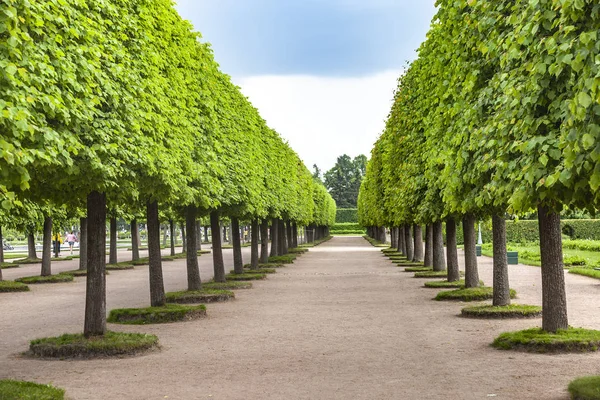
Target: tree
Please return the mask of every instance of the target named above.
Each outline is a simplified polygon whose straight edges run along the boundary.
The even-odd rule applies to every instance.
[[[365,155],[360,155],[352,159],[345,154],[337,158],[335,166],[324,174],[325,185],[336,202],[337,206],[341,208],[356,208],[359,190],[363,177],[366,172],[366,165],[367,159]]]

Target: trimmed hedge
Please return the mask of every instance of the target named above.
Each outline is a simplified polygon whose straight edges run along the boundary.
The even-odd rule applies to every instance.
[[[336,224],[341,223],[358,223],[358,209],[356,208],[338,208],[336,211]]]
[[[357,223],[337,223],[331,228],[330,233],[333,234],[339,233],[337,234],[357,233],[364,234],[366,229],[359,224]]]

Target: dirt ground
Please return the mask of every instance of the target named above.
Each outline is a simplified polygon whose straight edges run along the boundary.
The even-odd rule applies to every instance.
[[[581,375],[600,374],[600,353],[563,355],[530,354],[495,350],[488,345],[501,332],[540,326],[541,320],[473,320],[458,317],[462,304],[431,301],[437,290],[422,287],[424,280],[414,278],[389,262],[378,250],[359,237],[338,237],[310,251],[292,265],[254,285],[254,289],[237,291],[235,301],[209,305],[206,320],[150,326],[123,326],[108,324],[111,330],[158,334],[162,347],[160,351],[132,358],[79,361],[42,361],[23,358],[18,354],[26,350],[30,339],[82,331],[83,322],[85,278],[77,278],[75,283],[33,286],[30,293],[0,294],[0,377],[49,383],[66,389],[68,399],[476,399],[493,398],[567,400],[567,382]],[[570,324],[600,330],[600,285],[597,280],[566,274]],[[115,271],[107,277],[107,308],[148,306],[148,267],[138,267],[132,271]],[[511,286],[518,291],[518,303],[541,305],[540,268],[510,265]],[[185,289],[185,260],[163,263],[167,291]],[[40,273],[38,265],[3,271],[5,280]],[[491,286],[491,258],[479,257],[481,279]],[[202,278],[207,281],[212,275],[211,255],[203,255],[200,260]],[[78,261],[65,261],[52,265],[55,272],[76,268]],[[232,266],[231,250],[225,250],[226,264]]]

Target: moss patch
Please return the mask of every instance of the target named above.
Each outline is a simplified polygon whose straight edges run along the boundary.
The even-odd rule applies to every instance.
[[[403,270],[406,272],[422,272],[433,271],[433,268],[431,267],[427,267],[421,266],[419,267],[407,267]]]
[[[245,281],[229,281],[227,282],[208,282],[202,284],[203,289],[225,290],[248,289],[252,289],[252,283]]]
[[[598,351],[600,344],[600,331],[580,328],[571,328],[564,330],[560,330],[555,333],[551,333],[544,331],[540,328],[535,328],[520,331],[503,333],[495,339],[491,346],[504,350],[518,350],[532,352],[587,352]]]
[[[43,276],[34,276],[26,277],[15,279],[15,282],[20,282],[26,284],[41,284],[60,283],[69,282],[73,281],[73,275],[63,274],[55,274],[57,275]]]
[[[194,291],[182,291],[166,293],[166,298],[168,303],[188,304],[201,303],[223,302],[235,298],[235,294],[231,291],[227,290],[205,289]]]
[[[500,306],[484,305],[480,306],[466,307],[461,310],[461,315],[465,317],[487,319],[520,318],[535,318],[541,316],[542,312],[542,307],[529,305],[512,304],[507,306]]]
[[[245,273],[243,274],[227,274],[226,276],[226,280],[231,281],[245,281],[258,280],[262,280],[266,279],[267,274],[253,273]]]
[[[206,316],[206,309],[205,305],[191,306],[168,304],[161,307],[131,308],[115,309],[110,312],[107,322],[115,323],[140,325],[143,324],[151,324],[175,322],[197,319]]]
[[[21,265],[14,263],[0,263],[0,269],[6,269],[17,268]]]
[[[576,379],[569,384],[568,389],[572,399],[577,400],[600,400],[600,376],[589,376],[587,377],[583,377]]]
[[[597,279],[600,279],[600,270],[593,269],[589,268],[569,268],[569,273],[581,275]]]
[[[463,302],[478,301],[485,300],[493,298],[493,287],[478,287],[476,288],[463,288],[455,290],[449,291],[445,291],[438,293],[435,299],[439,301],[448,300],[465,301]],[[516,292],[512,288],[510,291],[510,298],[516,298]]]
[[[0,399],[5,400],[63,400],[65,392],[63,389],[56,388],[50,385],[44,385],[31,382],[8,380],[0,380]]]
[[[8,281],[0,281],[0,293],[17,292],[25,292],[30,290],[28,286],[25,284],[20,282]],[[2,398],[1,396],[0,399]]]
[[[157,347],[158,343],[158,337],[151,335],[133,333],[113,332],[107,331],[104,336],[86,338],[81,334],[67,334],[57,337],[37,339],[30,342],[30,354],[40,357],[57,358],[89,358],[126,355],[131,355]]]
[[[120,262],[122,263],[112,264],[106,264],[106,270],[109,271],[114,270],[116,271],[121,270],[129,270],[134,269],[134,266],[133,262]]]

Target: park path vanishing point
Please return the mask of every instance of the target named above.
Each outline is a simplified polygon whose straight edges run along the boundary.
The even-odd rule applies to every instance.
[[[600,370],[600,354],[548,355],[498,351],[488,345],[501,332],[539,326],[542,320],[474,320],[457,317],[463,304],[431,301],[437,290],[422,288],[424,282],[390,263],[378,250],[359,237],[337,237],[306,254],[265,281],[254,283],[254,289],[236,291],[236,301],[209,305],[207,319],[190,322],[144,326],[109,325],[109,329],[157,334],[163,347],[160,351],[133,358],[71,361],[42,361],[23,358],[19,355],[34,338],[82,331],[85,278],[76,278],[76,283],[32,286],[32,293],[0,294],[0,377],[36,381],[65,388],[69,399],[480,399],[485,398],[567,400],[566,386],[575,376],[597,374]],[[566,274],[571,325],[600,329],[600,286],[596,280]],[[108,308],[147,306],[148,300],[147,266],[131,271],[114,271],[107,278]],[[511,286],[519,292],[518,303],[541,304],[540,268],[510,265]],[[166,290],[185,289],[185,260],[163,263]],[[4,271],[6,279],[39,273],[39,265]],[[491,258],[479,257],[480,275],[487,284],[491,284]],[[212,276],[211,256],[201,256],[199,260],[204,281]],[[77,268],[77,261],[53,264],[55,272]],[[225,251],[227,265],[232,266],[231,251]]]

